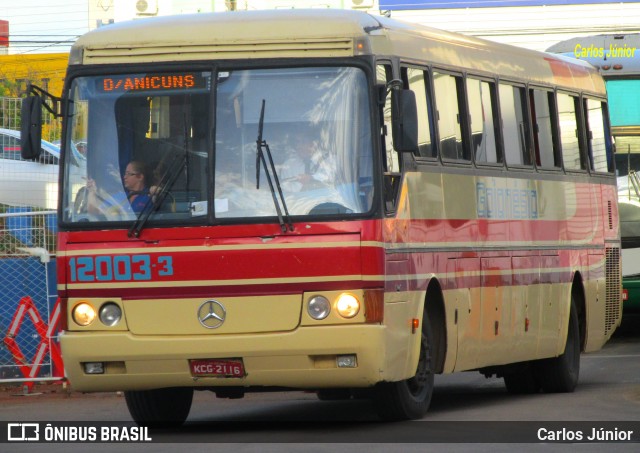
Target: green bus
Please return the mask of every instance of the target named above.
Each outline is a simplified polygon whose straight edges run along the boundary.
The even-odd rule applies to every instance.
[[[623,312],[640,312],[640,174],[640,95],[640,34],[606,34],[575,38],[558,43],[546,50],[584,60],[597,67],[605,80],[608,94],[611,131],[615,141],[616,149],[615,157],[622,246]]]

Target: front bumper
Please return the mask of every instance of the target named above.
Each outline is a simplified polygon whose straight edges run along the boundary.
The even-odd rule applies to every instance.
[[[60,338],[66,374],[74,390],[87,391],[141,390],[168,387],[185,387],[272,386],[296,388],[349,387],[369,387],[385,379],[385,327],[381,325],[345,325],[341,326],[301,327],[293,331],[267,334],[166,336],[134,335],[129,332],[65,332]],[[203,377],[194,378],[190,373],[189,359],[216,359],[221,358],[242,358],[247,376],[240,378]],[[337,368],[336,355],[356,354],[357,368]],[[85,374],[83,365],[87,362],[105,362],[105,374]]]

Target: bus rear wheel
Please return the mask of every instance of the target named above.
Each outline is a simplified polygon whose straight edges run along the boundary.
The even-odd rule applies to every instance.
[[[572,297],[566,344],[564,353],[558,357],[542,360],[536,363],[536,379],[544,391],[550,393],[566,393],[573,392],[577,385],[579,376],[581,344],[580,339],[578,315],[576,305],[575,296]]]
[[[397,382],[386,382],[377,384],[373,390],[373,401],[379,417],[384,420],[401,420],[422,418],[427,412],[432,398],[434,385],[434,368],[432,350],[433,344],[431,326],[425,317],[422,326],[420,356],[415,376],[409,379]]]
[[[124,394],[128,409],[133,419],[137,424],[157,428],[168,428],[181,426],[187,418],[191,407],[193,396],[193,388],[166,388],[141,391],[125,391]]]

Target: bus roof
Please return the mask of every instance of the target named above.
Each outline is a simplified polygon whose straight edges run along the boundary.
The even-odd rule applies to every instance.
[[[433,64],[445,68],[474,70],[481,74],[498,74],[503,78],[583,90],[604,94],[604,85],[594,68],[585,63],[552,55],[377,16],[358,11],[331,9],[294,9],[211,13],[159,17],[119,23],[103,27],[88,33],[77,40],[71,51],[70,64],[102,64],[227,59],[343,57],[366,54],[398,56],[409,62]]]
[[[630,34],[604,34],[573,38],[558,43],[548,48],[547,52],[566,55],[588,62],[600,70],[603,77],[608,78],[640,74],[640,33]]]

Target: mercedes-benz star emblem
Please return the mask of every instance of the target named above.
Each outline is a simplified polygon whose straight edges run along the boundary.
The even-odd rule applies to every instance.
[[[219,301],[213,300],[208,300],[201,304],[198,310],[198,319],[201,325],[209,329],[214,329],[219,327],[224,323],[226,316],[226,311],[223,305]]]

